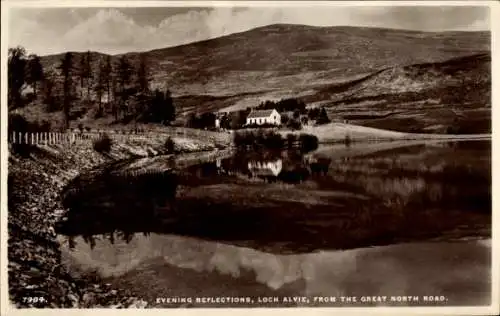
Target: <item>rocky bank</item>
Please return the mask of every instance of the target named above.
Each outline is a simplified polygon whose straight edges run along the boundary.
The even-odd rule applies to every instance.
[[[113,289],[110,284],[103,284],[98,277],[88,277],[84,279],[74,279],[61,264],[61,255],[54,228],[55,224],[64,216],[66,211],[61,205],[60,193],[66,184],[79,174],[101,165],[123,159],[166,154],[165,143],[145,141],[139,142],[125,141],[114,143],[109,154],[102,154],[95,151],[90,143],[67,145],[36,146],[21,151],[17,148],[9,147],[8,174],[8,259],[9,296],[10,302],[19,308],[27,307],[48,308],[46,307],[61,308],[109,307],[121,308],[145,307],[146,303],[138,299],[137,295],[124,289]],[[176,141],[176,152],[213,150],[214,146],[184,141]]]

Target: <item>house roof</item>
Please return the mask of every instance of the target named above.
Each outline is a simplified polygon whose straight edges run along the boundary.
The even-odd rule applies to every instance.
[[[272,110],[252,110],[248,116],[247,118],[263,118],[268,117],[273,113],[274,109],[270,109]]]

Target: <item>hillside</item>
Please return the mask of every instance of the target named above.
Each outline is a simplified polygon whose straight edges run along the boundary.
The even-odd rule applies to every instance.
[[[401,111],[452,108],[461,111],[466,107],[476,110],[488,108],[490,104],[491,61],[489,32],[445,32],[439,33],[356,27],[318,27],[280,24],[261,27],[248,31],[199,42],[146,52],[152,79],[150,84],[153,88],[168,86],[173,93],[180,117],[184,118],[186,113],[220,110],[235,110],[256,106],[260,101],[300,96],[309,105],[323,105],[327,107],[330,115],[340,119],[355,119],[356,123],[380,126],[373,118],[381,119],[385,116],[401,116]],[[437,122],[414,123],[415,113],[410,113],[410,120],[404,119],[402,124],[388,124],[394,129],[412,127],[419,131],[429,128],[435,132],[450,122],[448,117],[444,123],[439,121],[439,113]],[[61,55],[42,56],[42,65],[54,69],[61,59]],[[130,53],[126,56],[137,66],[139,57],[138,53]],[[97,60],[106,56],[93,51],[94,70],[97,66]],[[110,56],[115,63],[120,55]],[[82,53],[75,53],[77,62]],[[461,115],[452,114],[452,121]],[[477,114],[483,119],[486,113]]]
[[[301,99],[310,104],[321,104],[328,109],[330,117],[349,120],[357,124],[406,132],[446,132],[449,126],[455,126],[455,132],[464,133],[491,133],[491,54],[479,54],[470,56],[460,57],[437,63],[424,63],[384,69],[360,79],[335,85],[327,85],[314,91]]]
[[[217,90],[217,83],[208,81],[227,79],[242,81],[250,78],[261,79],[281,77],[290,85],[290,80],[285,80],[293,75],[315,72],[317,81],[334,81],[363,74],[368,74],[383,68],[428,62],[436,62],[458,57],[490,51],[490,32],[451,32],[435,33],[373,28],[351,27],[320,27],[280,24],[261,27],[248,31],[184,45],[146,52],[153,71],[153,84],[166,83],[176,91],[185,91],[189,94],[199,94],[203,92],[210,94],[232,94]],[[46,65],[53,64],[61,59],[62,54],[43,57]],[[138,59],[138,53],[127,54],[133,61]],[[269,85],[260,84],[262,89],[270,89]],[[207,91],[195,91],[197,86]],[[238,77],[239,72],[244,72],[244,77]]]
[[[428,33],[370,28],[342,27],[315,27],[299,25],[272,25],[244,32],[206,41],[148,52],[148,54],[158,67],[159,72],[155,77],[159,80],[167,80],[173,84],[190,84],[194,81],[205,86],[207,93],[218,93],[216,83],[208,81],[232,82],[239,94],[236,83],[250,80],[256,86],[253,91],[262,89],[290,87],[293,81],[301,88],[307,83],[332,82],[374,72],[383,68],[427,62],[443,61],[451,58],[490,51],[489,33]],[[294,75],[305,76],[303,80],[292,80]],[[314,74],[313,79],[307,78],[307,74]],[[258,85],[257,80],[265,80]]]

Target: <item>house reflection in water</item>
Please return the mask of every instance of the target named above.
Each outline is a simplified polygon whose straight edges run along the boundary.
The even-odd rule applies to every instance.
[[[252,161],[252,160],[248,162],[248,169],[253,177],[263,178],[269,180],[276,180],[282,169],[283,165],[282,159],[279,159],[271,161]]]

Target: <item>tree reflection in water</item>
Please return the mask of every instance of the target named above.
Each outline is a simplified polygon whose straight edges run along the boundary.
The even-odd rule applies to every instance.
[[[136,232],[142,232],[146,235],[152,232],[162,232],[169,223],[175,225],[176,222],[184,223],[190,220],[184,215],[197,210],[188,201],[184,208],[192,208],[184,211],[182,215],[177,213],[177,190],[179,186],[196,187],[221,182],[221,177],[248,176],[270,182],[298,183],[304,181],[309,177],[327,173],[330,160],[321,160],[307,161],[300,152],[289,151],[284,153],[268,152],[258,154],[238,153],[231,158],[202,164],[173,172],[160,171],[139,176],[132,174],[113,175],[109,172],[104,172],[83,190],[73,191],[65,196],[63,203],[70,210],[66,221],[58,224],[58,233],[70,236],[80,235],[91,248],[95,248],[95,238],[107,238],[112,245],[117,237],[129,244]],[[72,250],[74,247],[74,238],[70,237],[68,242]],[[272,168],[271,174],[265,174],[266,168]],[[198,207],[198,211],[204,207],[201,202]],[[215,211],[212,219],[218,217]],[[253,215],[260,216],[260,210]]]
[[[130,242],[135,233],[174,234],[224,242],[271,252],[276,251],[283,253],[311,252],[320,249],[343,249],[446,236],[456,238],[473,235],[489,236],[490,228],[491,196],[490,171],[487,151],[482,148],[473,149],[457,145],[450,147],[412,147],[356,156],[348,160],[343,157],[334,158],[338,151],[322,155],[304,155],[299,152],[238,152],[230,158],[202,164],[173,172],[152,174],[136,177],[112,177],[108,174],[96,179],[84,190],[66,197],[65,204],[70,210],[67,221],[59,225],[58,233],[71,236],[84,236],[87,243],[94,248],[93,236],[105,235],[112,244],[116,238]]]

